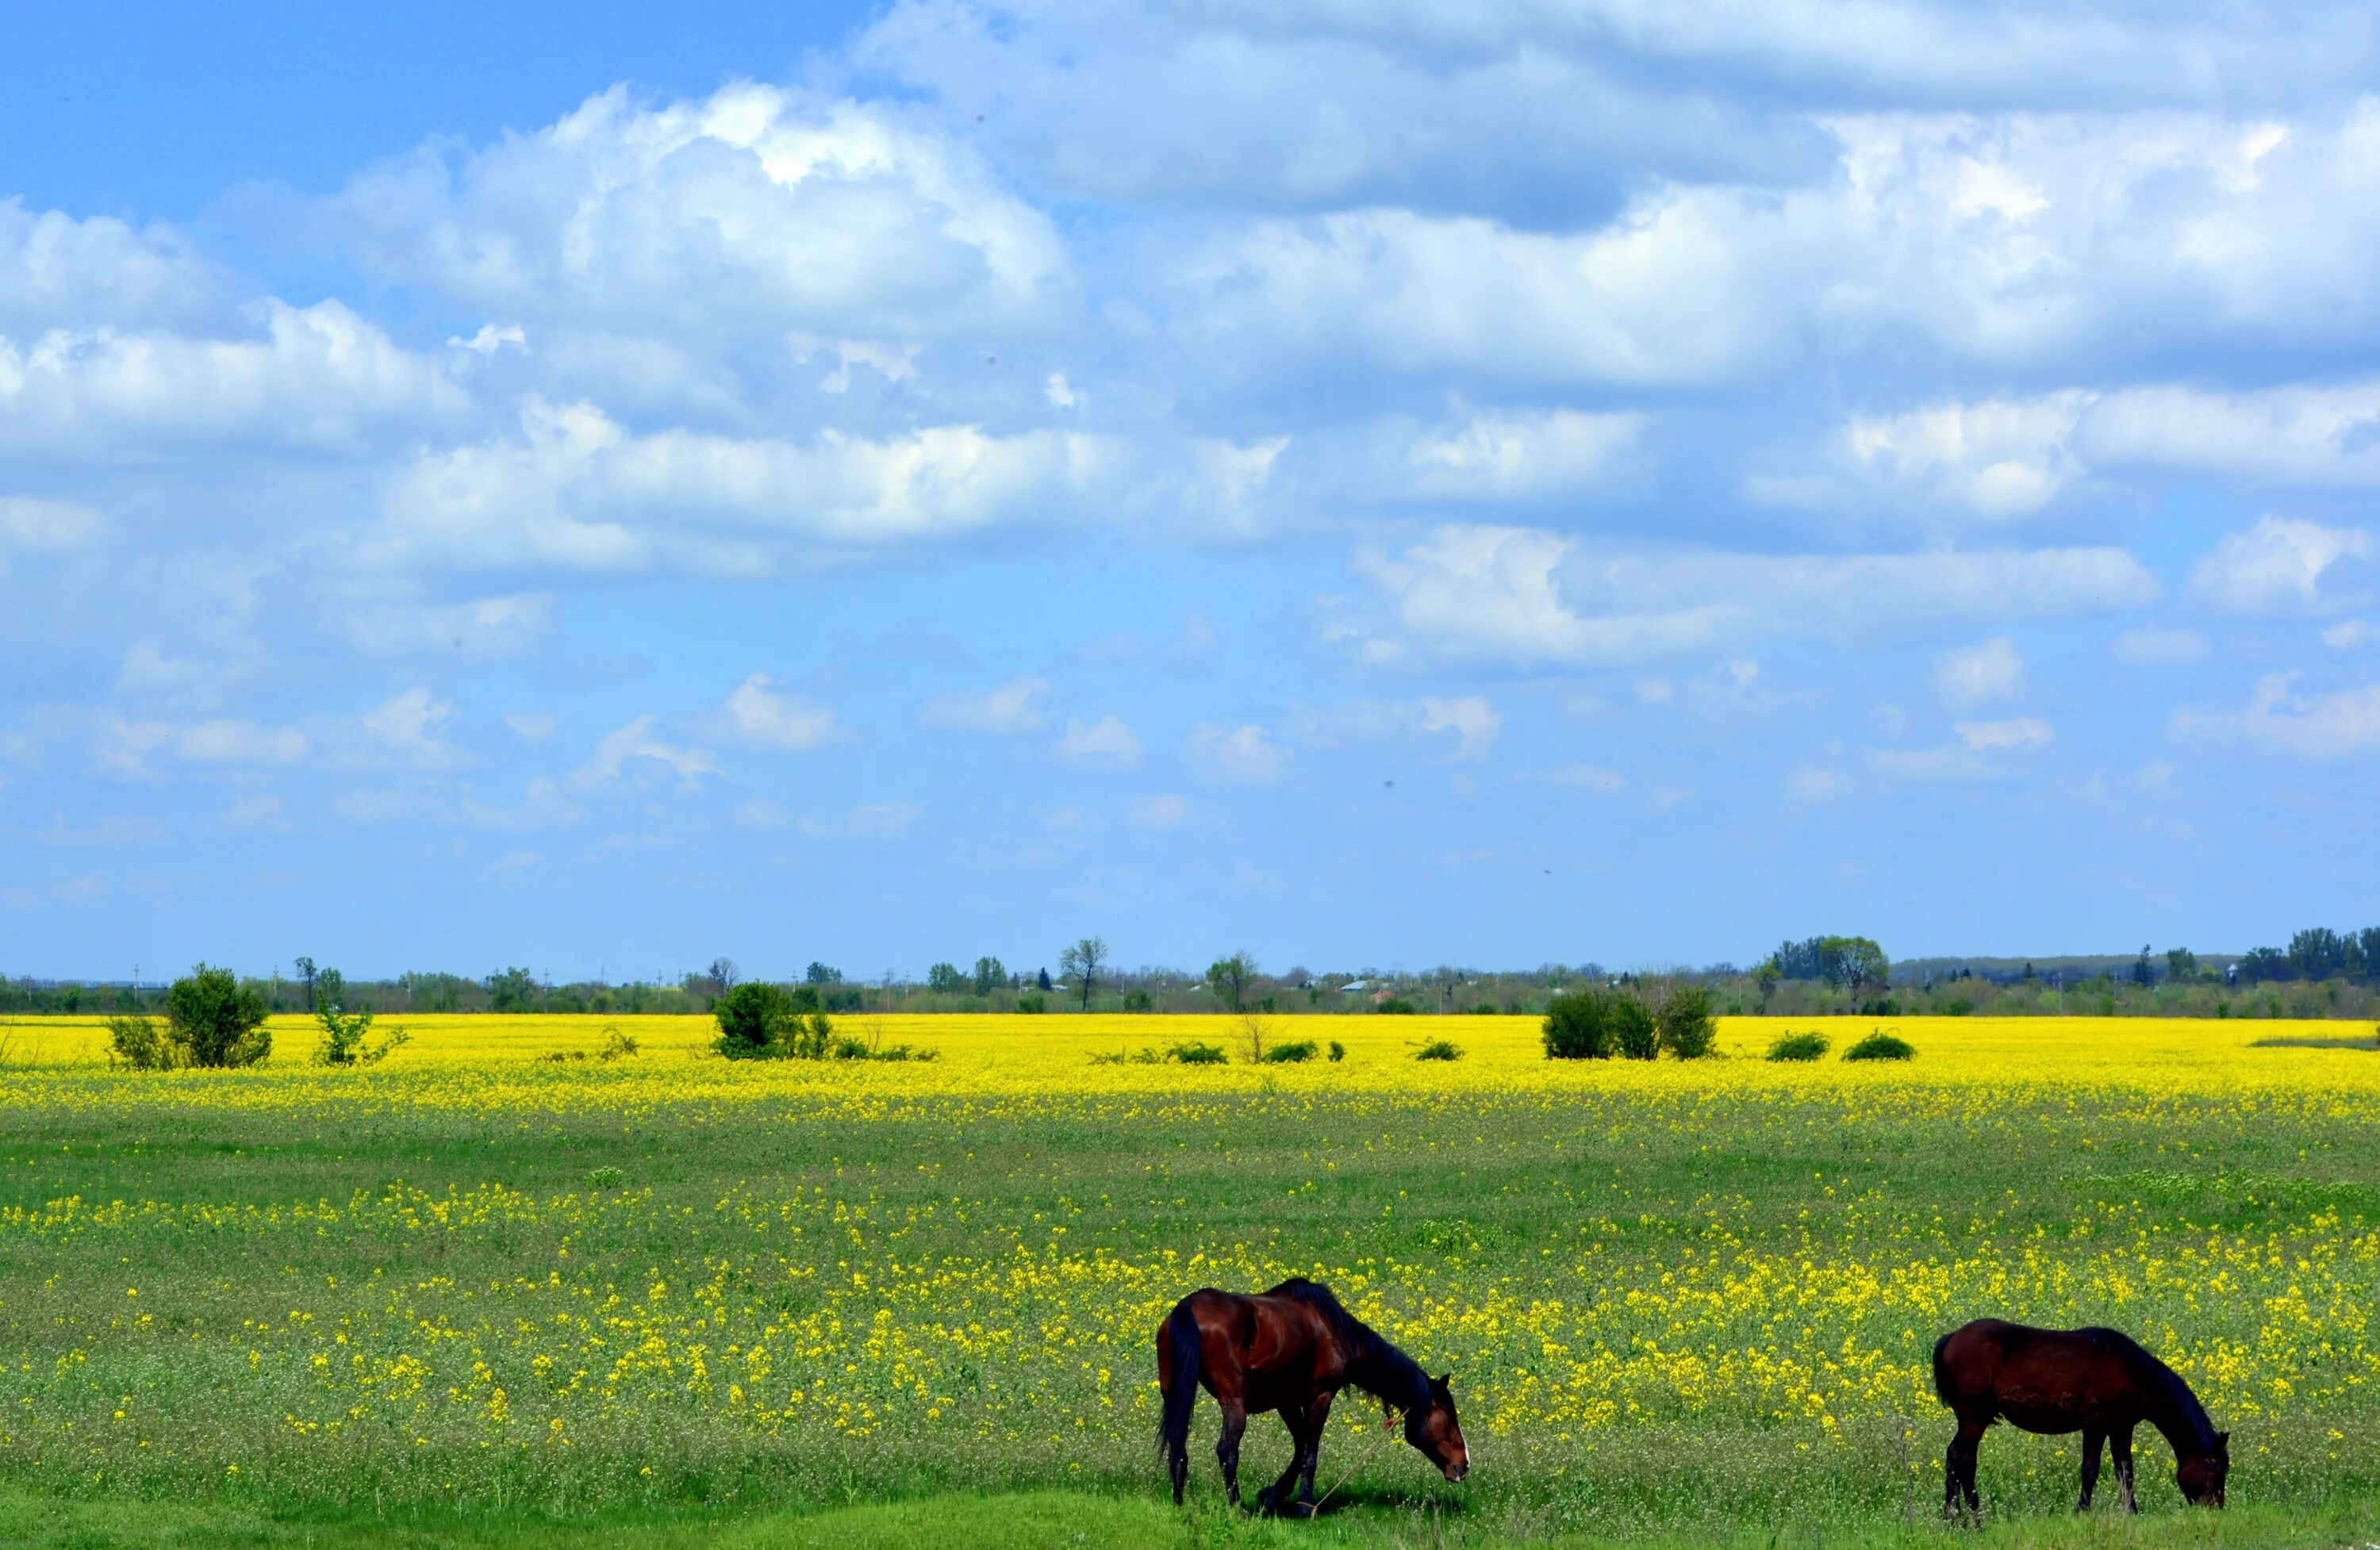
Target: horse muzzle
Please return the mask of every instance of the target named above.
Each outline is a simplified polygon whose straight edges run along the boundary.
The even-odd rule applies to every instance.
[[[1460,1483],[1467,1476],[1469,1466],[1467,1460],[1441,1467],[1442,1471],[1448,1482]]]

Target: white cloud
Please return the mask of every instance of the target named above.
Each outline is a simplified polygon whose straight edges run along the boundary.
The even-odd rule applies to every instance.
[[[745,575],[765,574],[813,552],[921,543],[1008,524],[1073,516],[1119,475],[1117,449],[1097,438],[1042,430],[999,437],[965,425],[935,426],[877,442],[829,431],[809,443],[732,438],[679,429],[633,435],[592,405],[531,402],[523,412],[521,435],[424,454],[393,478],[384,495],[382,525],[365,543],[371,555],[458,566],[541,565],[598,572],[637,571],[658,566]]]
[[[106,521],[96,509],[72,503],[26,497],[0,496],[0,560],[10,552],[53,555],[74,552],[95,545],[106,533]]]
[[[2350,649],[2380,640],[2380,623],[2370,619],[2352,619],[2340,622],[2325,629],[2320,636],[2325,644],[2338,649]]]
[[[1952,650],[1943,657],[1935,672],[1936,684],[1945,697],[1954,704],[1972,704],[2013,696],[2023,684],[2024,661],[2010,637],[1999,636],[1974,647]]]
[[[1467,760],[1485,757],[1503,722],[1501,717],[1483,696],[1443,698],[1426,696],[1421,700],[1423,714],[1422,727],[1425,733],[1453,732],[1458,739],[1457,757]]]
[[[461,752],[437,736],[437,729],[454,718],[453,705],[434,700],[426,686],[402,691],[359,718],[358,723],[370,740],[382,749],[422,767],[440,768],[462,762]]]
[[[805,699],[773,691],[767,672],[755,672],[730,693],[724,708],[735,735],[746,742],[784,750],[808,750],[820,746],[833,737],[838,730],[834,711]]]
[[[2266,515],[2249,529],[2226,536],[2192,572],[2192,587],[2217,607],[2233,613],[2265,616],[2321,612],[2336,603],[2321,586],[2325,573],[2344,560],[2371,560],[2375,549],[2371,533]]]
[[[1981,752],[2001,749],[2029,749],[2052,742],[2055,733],[2047,723],[2036,718],[2016,718],[2007,720],[1983,722],[1963,721],[1954,723],[1954,731],[1967,747]]]
[[[2194,631],[2180,628],[2136,627],[2119,634],[2113,642],[2113,650],[2119,660],[2136,665],[2157,666],[2187,665],[2203,660],[2210,654],[2205,639]]]
[[[619,87],[592,98],[553,125],[449,159],[433,147],[357,179],[337,202],[337,219],[353,250],[375,272],[438,290],[500,315],[556,320],[606,332],[746,337],[791,332],[895,339],[1038,330],[1062,312],[1074,294],[1066,256],[1050,219],[1004,190],[974,153],[894,106],[827,100],[796,91],[738,82],[704,100],[646,108]]]
[[[1404,447],[1402,464],[1388,485],[1391,498],[1411,501],[1463,500],[1488,501],[1533,499],[1580,490],[1607,478],[1620,455],[1636,442],[1646,418],[1639,414],[1596,414],[1556,410],[1483,413],[1415,434]]]
[[[1278,780],[1287,756],[1261,725],[1252,723],[1232,727],[1203,721],[1194,729],[1187,746],[1191,760],[1215,778],[1257,785],[1269,784]]]
[[[544,634],[552,620],[554,598],[549,591],[483,598],[455,604],[431,604],[404,599],[389,601],[358,600],[338,610],[350,637],[364,650],[382,653],[422,652],[456,653],[481,659],[512,655],[527,648]]]
[[[23,456],[123,459],[129,452],[157,454],[232,441],[304,448],[346,449],[383,427],[418,427],[457,417],[468,401],[439,363],[398,347],[382,330],[334,299],[301,309],[275,301],[264,304],[262,338],[214,339],[100,329],[50,332],[24,344],[0,337],[0,444]]]
[[[236,765],[286,764],[304,758],[310,745],[305,733],[296,728],[266,726],[245,719],[215,719],[183,727],[172,736],[172,750],[178,757],[195,763]]]
[[[1117,716],[1111,712],[1093,724],[1070,718],[1060,741],[1059,750],[1062,757],[1076,763],[1117,769],[1135,768],[1141,761],[1144,750],[1140,738]]]
[[[2216,739],[2257,742],[2311,757],[2338,757],[2380,745],[2380,684],[2326,693],[2302,694],[2292,689],[2299,673],[2280,672],[2259,679],[2247,707],[2237,712],[2180,710],[2173,719],[2177,732]]]
[[[504,724],[517,735],[528,741],[540,742],[549,738],[558,730],[559,719],[554,713],[516,710],[505,713]]]
[[[109,216],[77,219],[56,211],[30,212],[17,198],[0,199],[0,328],[21,324],[37,329],[163,320],[187,315],[207,305],[216,288],[216,277],[177,232],[155,224],[140,231]]]
[[[1668,680],[1659,678],[1648,678],[1638,681],[1634,685],[1634,691],[1639,701],[1647,705],[1666,703],[1671,699],[1673,695],[1673,686]]]
[[[1049,680],[1026,674],[978,694],[955,693],[934,696],[925,706],[923,718],[929,725],[989,733],[1007,734],[1035,732],[1046,725],[1046,717],[1035,702],[1051,689]]]
[[[601,739],[588,762],[570,774],[571,785],[584,791],[617,779],[631,760],[651,759],[666,765],[676,774],[682,790],[697,786],[701,776],[719,772],[713,756],[704,750],[681,747],[660,742],[651,735],[657,718],[643,714]]]
[[[1850,456],[1870,478],[1897,486],[1924,500],[1961,507],[1991,518],[2027,514],[2048,503],[2084,470],[2066,447],[2088,394],[2067,393],[2024,402],[1994,401],[1942,405],[1893,416],[1852,418],[1844,434]]]
[[[1187,816],[1187,802],[1181,794],[1160,793],[1142,798],[1133,803],[1127,811],[1127,820],[1138,827],[1159,830],[1169,830],[1180,827]]]
[[[2156,596],[2155,579],[2128,552],[2107,548],[1827,556],[1695,552],[1596,553],[1556,533],[1519,527],[1445,526],[1395,559],[1361,552],[1355,565],[1386,595],[1403,636],[1440,655],[1525,663],[1626,661],[1780,635],[1849,641],[1876,634],[1939,631],[1972,618],[2073,617],[2139,606]],[[1374,638],[1349,626],[1354,639]]]

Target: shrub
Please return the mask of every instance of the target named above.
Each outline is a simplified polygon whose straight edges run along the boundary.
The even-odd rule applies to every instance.
[[[1392,996],[1376,1004],[1374,1011],[1378,1013],[1398,1015],[1416,1015],[1419,1010],[1415,1002],[1404,998]]]
[[[1425,1044],[1415,1054],[1416,1060],[1434,1060],[1453,1061],[1463,1058],[1463,1050],[1451,1041],[1440,1039]]]
[[[180,1047],[165,1034],[152,1018],[117,1014],[107,1019],[111,1046],[111,1064],[119,1063],[135,1070],[173,1070],[185,1063]]]
[[[1477,1016],[1500,1015],[1499,1009],[1490,1003],[1480,1003],[1472,1008],[1472,1014]]]
[[[1632,995],[1614,997],[1610,1017],[1617,1051],[1624,1058],[1650,1060],[1657,1057],[1660,1047],[1658,1024],[1653,1012],[1640,999]]]
[[[1608,1059],[1614,1053],[1615,1042],[1610,1015],[1610,995],[1602,990],[1590,987],[1558,994],[1550,999],[1542,1027],[1543,1047],[1548,1059]]]
[[[371,1065],[383,1060],[410,1039],[407,1030],[400,1026],[391,1031],[377,1046],[367,1043],[373,1019],[370,1011],[346,1015],[331,999],[333,985],[344,986],[333,971],[321,975],[315,990],[315,1016],[322,1032],[313,1057],[315,1063],[333,1066]]]
[[[1165,1059],[1180,1063],[1193,1065],[1227,1064],[1226,1052],[1219,1046],[1195,1042],[1183,1042],[1172,1046],[1165,1053]]]
[[[1712,1054],[1717,1031],[1707,990],[1701,985],[1683,981],[1672,984],[1662,999],[1655,1017],[1659,1043],[1681,1060],[1697,1060]]]
[[[733,987],[714,1002],[713,1016],[719,1031],[712,1047],[730,1060],[771,1058],[784,1052],[780,1047],[802,1019],[787,992],[781,987],[764,982],[748,982]]]
[[[241,987],[230,970],[200,964],[188,976],[174,982],[167,994],[167,1037],[181,1045],[185,1063],[199,1068],[243,1067],[262,1061],[270,1053],[273,1036],[263,1025],[267,1014],[261,995],[252,987]]]
[[[1771,1043],[1766,1058],[1771,1061],[1814,1061],[1821,1059],[1830,1047],[1830,1040],[1822,1033],[1814,1031],[1801,1034],[1785,1034]]]
[[[618,1029],[616,1025],[607,1025],[604,1031],[607,1036],[598,1054],[599,1059],[606,1061],[635,1057],[639,1052],[638,1041]]]
[[[1915,1052],[1912,1046],[1897,1036],[1878,1030],[1863,1038],[1843,1052],[1841,1059],[1847,1061],[1904,1060],[1912,1059]]]
[[[1015,1010],[1018,1013],[1030,1014],[1046,1013],[1048,1007],[1047,997],[1040,992],[1036,991],[1020,995],[1015,1001]]]
[[[620,1188],[625,1181],[625,1173],[619,1167],[606,1164],[599,1166],[589,1172],[589,1181],[591,1187],[598,1190],[608,1190]]]
[[[1275,1046],[1262,1055],[1262,1063],[1301,1063],[1311,1061],[1318,1051],[1315,1041],[1296,1041]]]
[[[1345,1047],[1340,1041],[1332,1040],[1328,1045],[1328,1060],[1333,1062],[1342,1061],[1345,1057]]]
[[[1136,989],[1128,993],[1123,999],[1123,1010],[1129,1012],[1141,1013],[1151,1011],[1154,1006],[1153,998],[1147,990]]]

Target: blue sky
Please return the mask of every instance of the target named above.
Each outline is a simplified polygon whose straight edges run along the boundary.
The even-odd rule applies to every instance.
[[[822,959],[866,976],[989,952],[1027,967],[1097,932],[1125,963],[1195,964],[1238,947],[1278,967],[1751,961],[1783,936],[1856,929],[1900,955],[2241,947],[2372,918],[2380,730],[2379,28],[2362,6],[1501,4],[920,4],[630,10],[423,6],[370,17],[294,6],[12,12],[0,39],[0,972],[115,976],[194,962],[669,975],[722,951],[770,974]]]

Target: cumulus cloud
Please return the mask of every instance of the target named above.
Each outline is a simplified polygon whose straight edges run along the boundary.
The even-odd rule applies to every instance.
[[[540,742],[549,738],[559,729],[559,718],[554,713],[516,710],[506,713],[504,720],[505,725],[517,735],[528,741]]]
[[[759,331],[895,339],[1038,331],[1062,313],[1074,291],[1067,256],[1050,219],[1006,190],[975,153],[895,105],[826,99],[795,90],[739,82],[703,100],[647,106],[619,87],[592,98],[552,126],[452,156],[436,146],[358,177],[336,203],[335,221],[352,248],[375,272],[433,289],[497,315],[626,333],[747,337]]]
[[[139,229],[113,217],[76,218],[57,211],[31,212],[18,198],[0,199],[0,329],[72,327],[149,322],[185,317],[204,308],[219,286],[212,267],[197,257],[183,236],[160,224]]]
[[[832,739],[838,731],[835,712],[801,697],[776,692],[767,672],[754,672],[726,697],[725,709],[735,735],[745,742],[783,750],[800,751],[817,748]]]
[[[1553,410],[1481,412],[1412,435],[1389,482],[1392,498],[1410,501],[1495,501],[1533,499],[1585,489],[1609,476],[1617,459],[1636,442],[1646,421],[1643,415]]]
[[[376,431],[420,427],[457,417],[469,402],[440,363],[397,346],[383,330],[334,299],[300,309],[276,301],[264,303],[261,337],[206,338],[166,333],[127,333],[109,328],[49,332],[23,342],[0,336],[0,443],[23,457],[122,457],[129,452],[163,453],[236,443],[325,449],[348,448]]]
[[[763,575],[804,554],[917,544],[1076,510],[1092,490],[1106,487],[1116,450],[1095,438],[1049,430],[998,436],[966,425],[935,427],[876,441],[829,432],[809,442],[734,438],[680,429],[635,435],[593,405],[529,403],[519,436],[425,454],[391,480],[379,528],[363,542],[365,553],[384,559],[467,567],[544,566],[595,572],[629,572],[659,567]]]
[[[1853,641],[1865,636],[1940,629],[1972,618],[2075,617],[2137,607],[2156,596],[2155,580],[2130,553],[2107,548],[1846,555],[1763,555],[1715,552],[1597,552],[1564,536],[1532,528],[1449,525],[1393,559],[1372,551],[1358,555],[1357,567],[1386,598],[1402,635],[1440,655],[1530,664],[1627,661],[1778,635]]]
[[[1047,720],[1036,702],[1052,688],[1048,679],[1026,674],[978,694],[954,693],[935,696],[925,704],[923,718],[928,725],[996,734],[1012,734],[1039,731]]]
[[[10,553],[49,555],[70,553],[94,546],[106,533],[106,521],[96,509],[79,503],[19,496],[0,496],[0,562]]]
[[[1467,760],[1485,757],[1502,724],[1502,718],[1483,696],[1469,696],[1445,698],[1426,696],[1420,701],[1423,712],[1422,728],[1425,733],[1451,732],[1457,738],[1457,757]]]
[[[176,731],[171,740],[171,748],[179,758],[195,763],[223,765],[293,764],[305,757],[310,745],[305,733],[297,728],[267,726],[250,720],[227,718],[202,721]]]
[[[423,767],[440,768],[463,762],[460,751],[438,736],[438,729],[455,718],[454,706],[434,699],[426,686],[404,690],[358,718],[358,725],[378,750]]]
[[[2013,696],[2023,683],[2024,660],[2010,637],[1999,636],[1974,647],[1947,652],[1937,668],[1936,684],[1944,696],[1954,704],[1970,704]]]
[[[550,591],[487,597],[455,604],[430,604],[410,599],[356,603],[338,611],[350,637],[365,650],[378,653],[419,652],[461,653],[473,659],[508,656],[527,648],[546,632],[552,617],[554,599]]]
[[[1257,785],[1270,784],[1280,777],[1287,754],[1272,740],[1263,726],[1252,723],[1232,727],[1204,721],[1194,729],[1187,747],[1193,762],[1215,778]]]
[[[2224,611],[2239,614],[2265,616],[2320,612],[2335,605],[2337,599],[2324,593],[2324,575],[2344,560],[2371,560],[2375,549],[2371,533],[2267,515],[2250,528],[2226,536],[2192,572],[2192,589]]]
[[[713,756],[707,751],[662,743],[652,735],[657,718],[643,714],[600,739],[589,761],[571,773],[571,785],[586,791],[617,780],[631,761],[650,760],[665,765],[676,774],[681,790],[696,788],[701,776],[719,772]]]
[[[2380,746],[2380,684],[2313,694],[2297,691],[2298,672],[2279,672],[2260,677],[2246,707],[2237,711],[2183,710],[2176,713],[2172,723],[2180,733],[2217,740],[2259,743],[2309,757],[2334,757]]]
[[[1059,743],[1059,752],[1068,761],[1087,766],[1123,769],[1138,766],[1145,751],[1140,738],[1117,716],[1111,712],[1093,723],[1070,718]]]

